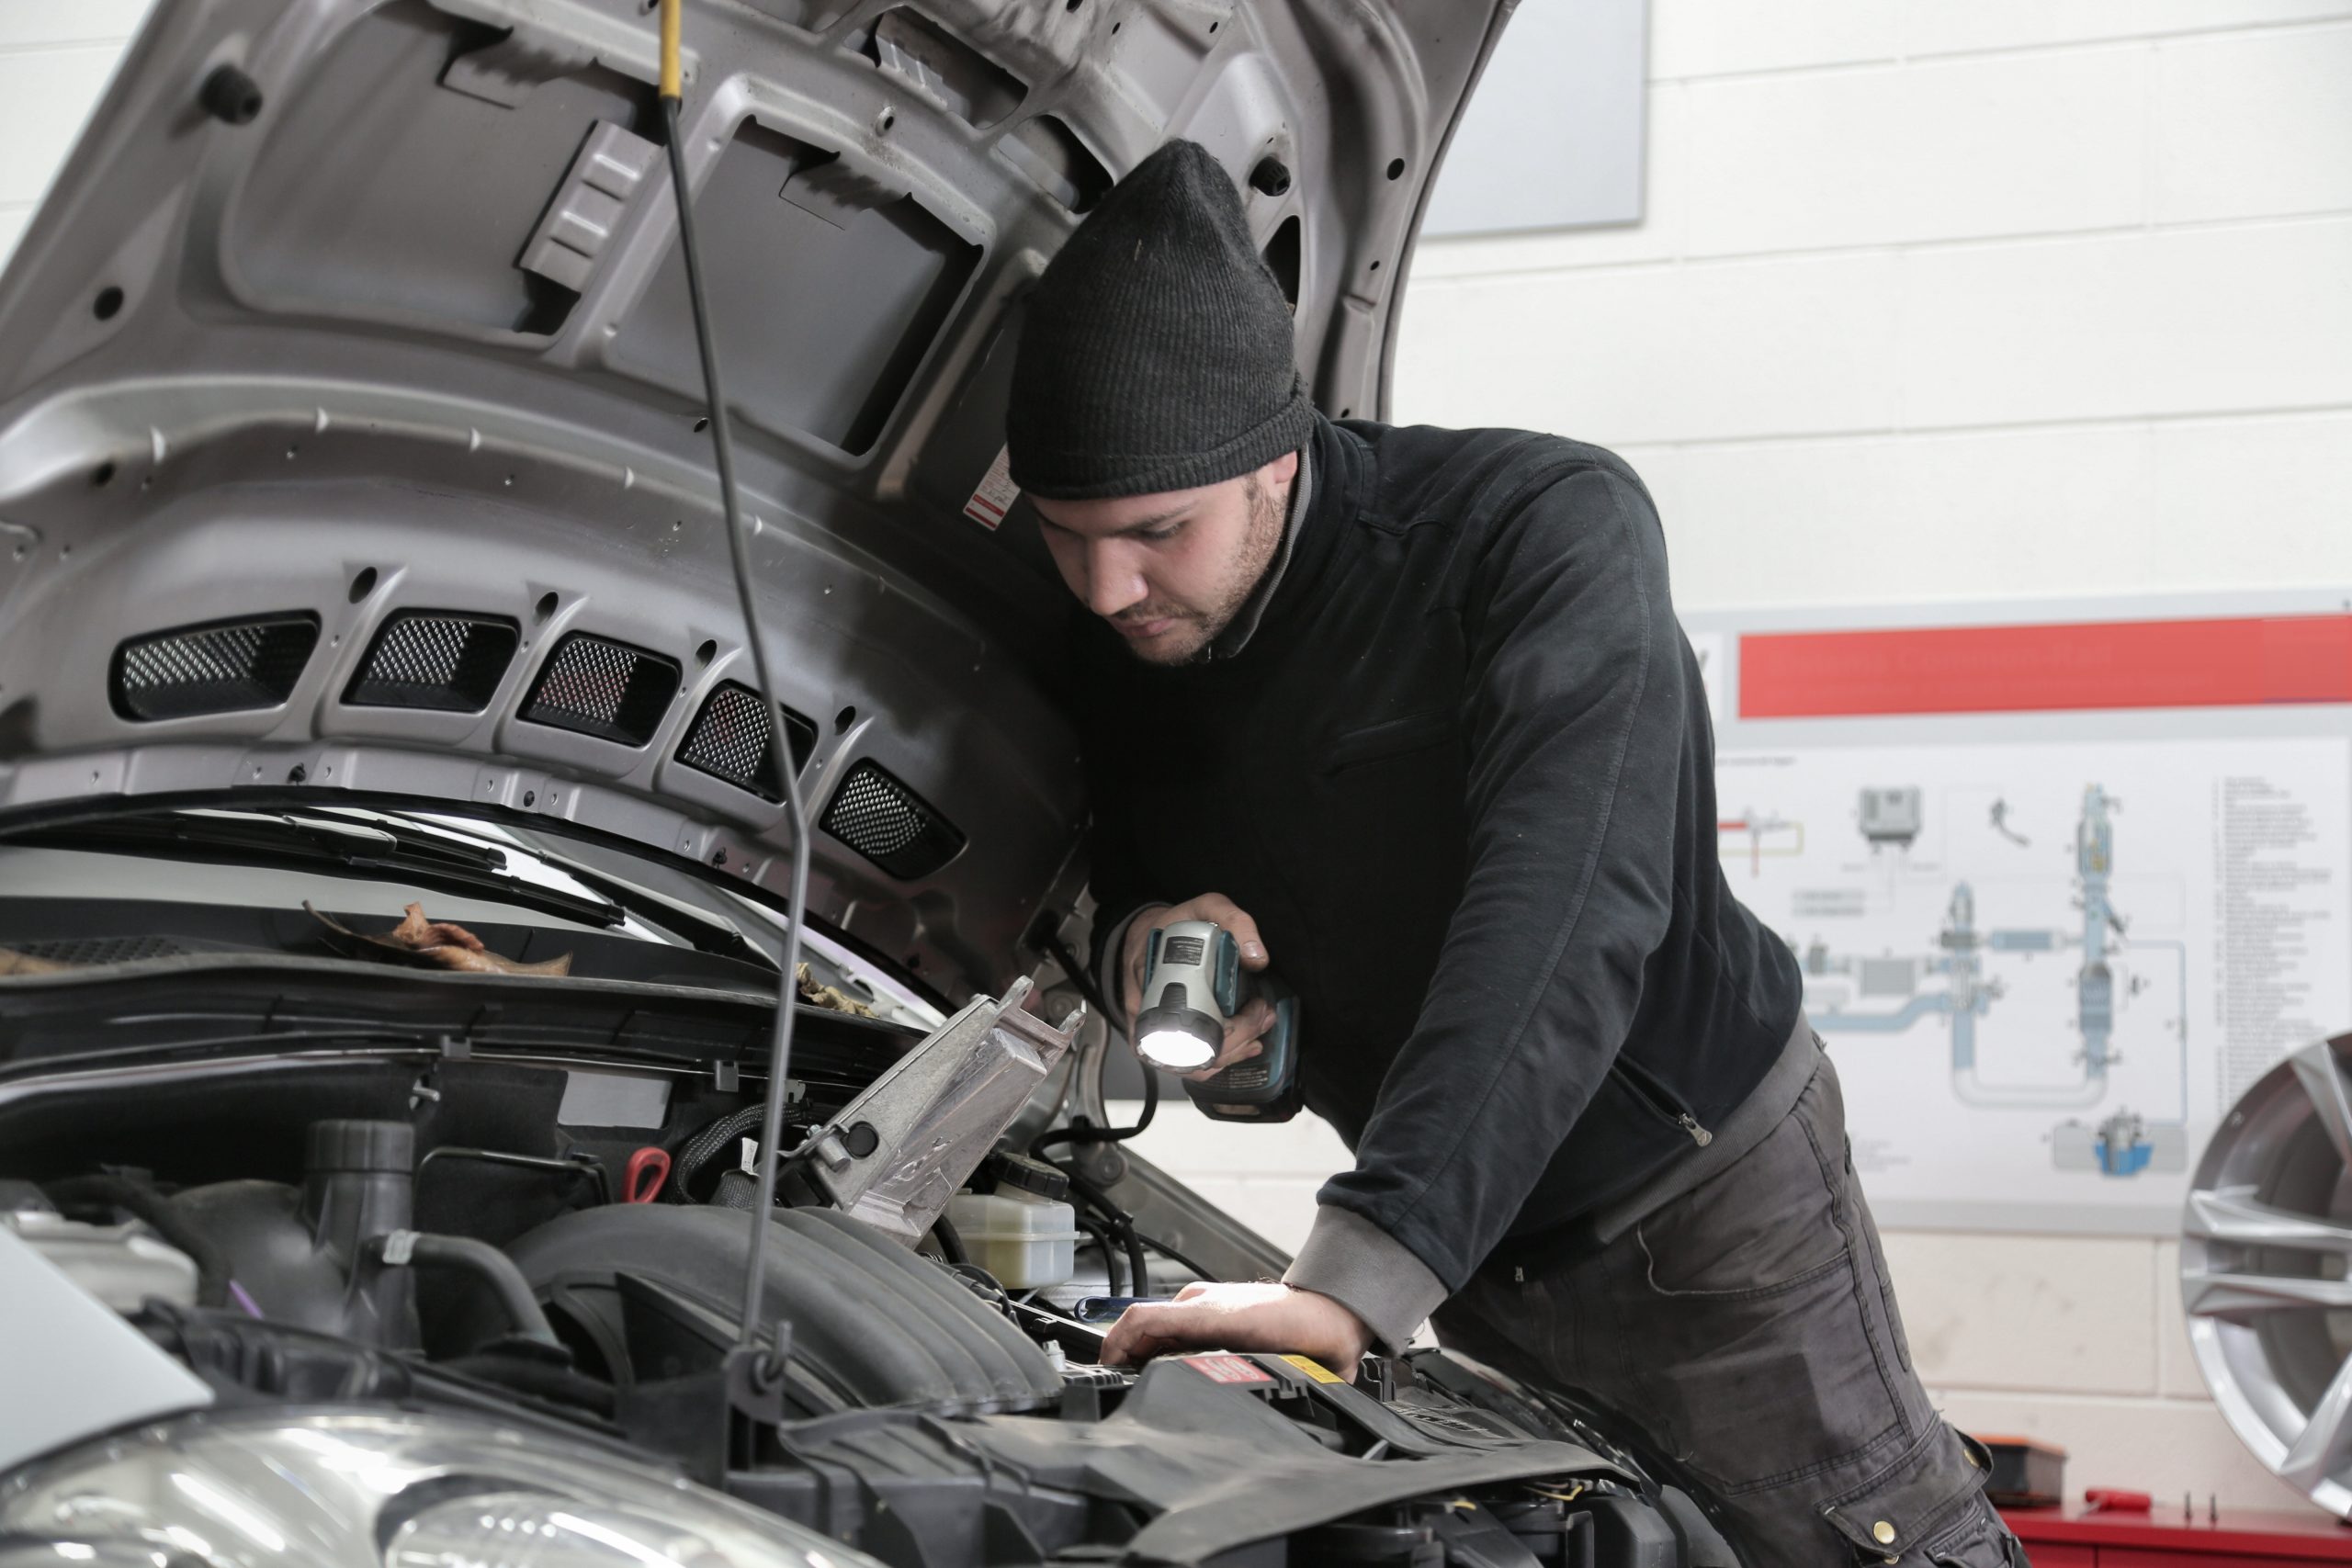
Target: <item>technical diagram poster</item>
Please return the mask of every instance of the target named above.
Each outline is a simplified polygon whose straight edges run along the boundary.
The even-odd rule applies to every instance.
[[[2125,622],[1962,628],[1923,649],[1898,634],[1727,633],[1720,622],[1692,628],[1717,654],[1719,851],[1730,887],[1797,954],[1810,1016],[1839,1067],[1857,1168],[1885,1223],[2175,1234],[2194,1163],[2233,1100],[2292,1049],[2352,1028],[2352,615],[2167,620],[2165,639],[2135,641]],[[2314,645],[2324,680],[2312,691],[2306,655]]]

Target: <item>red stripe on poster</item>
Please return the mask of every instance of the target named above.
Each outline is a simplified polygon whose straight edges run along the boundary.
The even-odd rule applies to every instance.
[[[2352,615],[2312,615],[1744,635],[1740,637],[1738,713],[1742,719],[2352,703]]]

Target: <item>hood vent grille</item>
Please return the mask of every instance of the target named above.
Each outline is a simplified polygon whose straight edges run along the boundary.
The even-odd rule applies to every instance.
[[[344,702],[350,705],[479,713],[486,710],[517,649],[519,637],[516,623],[508,619],[435,611],[402,611],[390,618],[377,635],[359,671],[345,692]]]
[[[287,701],[306,666],[320,633],[317,616],[302,613],[190,626],[124,642],[115,650],[109,680],[109,696],[116,713],[126,719],[147,722],[279,706]]]
[[[781,798],[774,785],[771,757],[774,729],[764,705],[752,688],[730,680],[717,686],[704,703],[676,755],[681,762],[772,801]],[[786,706],[782,711],[795,769],[805,768],[819,738],[816,723]]]
[[[903,783],[870,759],[858,761],[825,808],[820,826],[886,872],[899,879],[913,880],[935,874],[956,857],[966,842],[964,835]]]
[[[521,714],[525,720],[640,748],[653,739],[682,680],[680,663],[662,655],[576,631],[564,637],[548,659]]]

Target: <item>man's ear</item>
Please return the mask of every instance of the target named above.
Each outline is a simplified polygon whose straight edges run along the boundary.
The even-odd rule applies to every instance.
[[[1287,485],[1295,479],[1298,468],[1299,454],[1295,450],[1282,456],[1258,471],[1258,476],[1261,484],[1266,486]]]

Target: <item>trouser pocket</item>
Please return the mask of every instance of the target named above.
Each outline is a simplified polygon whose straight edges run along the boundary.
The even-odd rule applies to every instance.
[[[2007,1568],[2022,1560],[2013,1537],[1984,1495],[1984,1461],[1971,1455],[1970,1441],[1939,1421],[1909,1452],[1867,1482],[1832,1499],[1822,1508],[1822,1518],[1857,1563],[1936,1564],[1943,1568]]]
[[[1810,1088],[1794,1112],[1735,1166],[1643,1221],[1611,1259],[1612,1293],[1629,1360],[1644,1371],[1645,1400],[1662,1432],[1697,1472],[1726,1495],[1780,1486],[1906,1445],[1915,1429],[1890,1378],[1891,1355],[1881,1342],[1877,1283],[1838,1168],[1826,1161],[1810,1121],[1822,1111]]]

